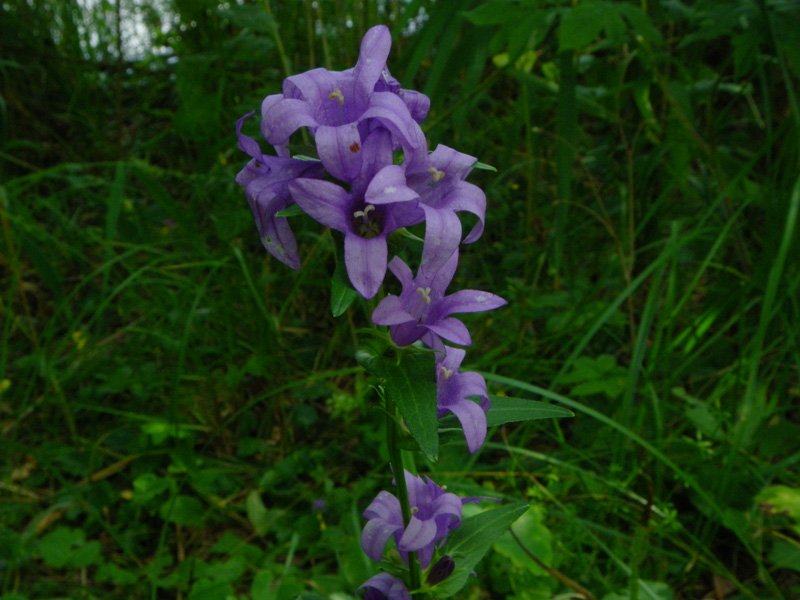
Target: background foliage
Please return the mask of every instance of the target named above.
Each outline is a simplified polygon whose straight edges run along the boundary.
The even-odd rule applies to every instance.
[[[389,67],[401,81],[433,98],[425,133],[498,168],[471,176],[487,193],[490,208],[482,244],[464,249],[458,286],[493,290],[509,300],[509,308],[470,322],[474,341],[469,367],[486,372],[494,393],[557,401],[576,412],[576,419],[496,426],[480,454],[468,458],[461,443],[442,447],[436,480],[463,494],[479,490],[533,504],[508,535],[495,545],[468,586],[468,597],[548,598],[582,591],[598,598],[788,598],[800,596],[800,386],[799,151],[800,3],[789,0],[713,0],[654,2],[511,0],[321,0],[221,3],[216,0],[12,0],[0,6],[0,474],[0,599],[77,598],[289,599],[302,592],[344,600],[377,568],[359,550],[360,512],[388,481],[382,423],[366,376],[355,364],[356,332],[369,318],[366,303],[333,320],[328,291],[336,237],[298,220],[304,267],[295,275],[261,249],[242,191],[232,181],[246,159],[235,147],[234,123],[291,73],[318,66],[340,69],[353,65],[362,33],[375,22],[390,25],[395,39]]]

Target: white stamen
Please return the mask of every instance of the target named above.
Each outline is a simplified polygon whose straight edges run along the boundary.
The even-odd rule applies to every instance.
[[[445,380],[449,379],[453,374],[453,370],[447,369],[446,367],[442,366],[440,368],[444,376]]]
[[[366,205],[363,211],[355,211],[353,214],[354,218],[366,218],[371,211],[375,209],[375,205]]]
[[[440,181],[445,176],[445,172],[439,170],[434,167],[429,167],[427,170],[428,173],[431,174],[433,181],[436,182]]]
[[[331,99],[335,99],[340,105],[344,104],[344,97],[340,89],[339,88],[335,88],[329,95],[330,100]]]
[[[419,287],[416,290],[416,292],[420,293],[423,299],[427,304],[431,303],[430,293],[432,288],[428,287],[425,288]]]

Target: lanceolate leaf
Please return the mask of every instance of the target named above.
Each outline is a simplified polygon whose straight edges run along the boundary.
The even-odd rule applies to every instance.
[[[487,414],[487,426],[491,427],[506,423],[542,419],[571,417],[575,414],[563,407],[538,401],[502,396],[490,396],[491,408]]]
[[[450,597],[463,587],[474,568],[483,557],[495,541],[527,510],[529,505],[522,503],[516,503],[488,510],[463,520],[459,528],[454,531],[448,538],[444,552],[455,560],[455,569],[450,577],[434,588],[438,598]]]
[[[436,460],[438,453],[438,422],[436,408],[436,385],[434,379],[434,356],[432,352],[403,351],[399,358],[382,356],[369,348],[361,348],[356,355],[357,361],[365,369],[383,380],[384,387],[398,408],[410,432],[425,455],[432,460]]]
[[[331,298],[331,310],[334,317],[338,317],[343,314],[356,298],[358,294],[349,283],[346,273],[343,261],[338,260],[332,277]]]

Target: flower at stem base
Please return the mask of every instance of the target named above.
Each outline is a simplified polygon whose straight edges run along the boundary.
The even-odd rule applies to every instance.
[[[368,520],[361,537],[362,547],[367,555],[374,560],[380,561],[386,543],[390,537],[394,537],[397,548],[403,560],[408,563],[408,552],[416,552],[420,565],[423,569],[427,568],[437,547],[443,543],[449,532],[459,527],[463,504],[484,499],[479,497],[461,498],[452,493],[446,492],[427,477],[419,478],[405,470],[405,477],[412,514],[408,525],[404,528],[401,506],[397,496],[382,490],[367,508],[363,514]]]
[[[386,573],[381,573],[371,578],[362,584],[358,589],[364,590],[363,595],[364,600],[411,600],[410,595],[404,583],[400,580]]]

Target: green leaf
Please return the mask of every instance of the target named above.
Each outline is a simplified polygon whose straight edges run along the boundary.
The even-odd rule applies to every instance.
[[[168,500],[161,505],[159,512],[161,518],[168,522],[188,526],[198,526],[202,524],[204,513],[204,509],[202,503],[196,497],[185,495],[179,495],[172,499]]]
[[[435,361],[433,352],[424,352],[409,348],[400,351],[399,357],[390,358],[377,354],[373,348],[361,348],[356,354],[357,362],[368,371],[383,380],[385,389],[397,406],[410,432],[425,455],[435,461],[438,454],[438,421],[436,411]]]
[[[433,588],[440,599],[451,596],[457,592],[463,587],[474,568],[497,539],[523,514],[527,511],[528,505],[524,503],[515,503],[483,512],[463,520],[460,527],[449,536],[445,548],[445,553],[451,556],[455,562],[455,569],[451,576],[441,583]]]
[[[248,495],[246,501],[246,509],[248,520],[253,527],[257,534],[262,536],[266,534],[271,524],[269,513],[262,501],[259,490],[252,490]]]
[[[248,29],[262,33],[271,33],[276,29],[276,25],[271,16],[257,6],[244,5],[240,6],[235,5],[228,9],[220,9],[219,14],[230,21],[234,24],[243,29]]]
[[[525,548],[544,563],[549,564],[552,559],[551,533],[544,523],[544,509],[540,506],[531,506],[515,523],[513,529],[515,534],[524,544]],[[536,575],[548,575],[547,571],[540,566],[531,558],[507,530],[494,544],[494,550],[509,559],[517,566],[523,568]]]
[[[274,579],[274,575],[269,570],[261,570],[256,575],[253,580],[250,591],[252,600],[271,600],[275,597],[271,589],[271,585]]]
[[[497,172],[497,168],[491,165],[479,161],[475,163],[474,162],[473,168],[475,169],[492,171],[493,172]]]
[[[625,24],[613,3],[592,1],[587,0],[574,6],[563,14],[559,30],[559,52],[581,48],[596,40],[604,29],[607,36],[612,42],[618,43],[625,28]]]
[[[60,527],[40,538],[39,544],[39,551],[42,558],[47,565],[57,568],[62,568],[68,566],[76,566],[72,564],[72,555],[85,546],[85,535],[82,530],[65,527]]]
[[[285,218],[299,216],[305,214],[301,207],[297,204],[293,204],[275,214],[276,217],[283,217]]]
[[[358,292],[353,289],[346,274],[346,268],[343,261],[338,260],[332,277],[331,300],[331,310],[334,317],[339,317],[344,313],[358,296]]]
[[[492,405],[487,414],[487,426],[491,427],[505,423],[543,419],[570,417],[574,416],[574,413],[562,407],[539,401],[502,396],[490,396]]]

